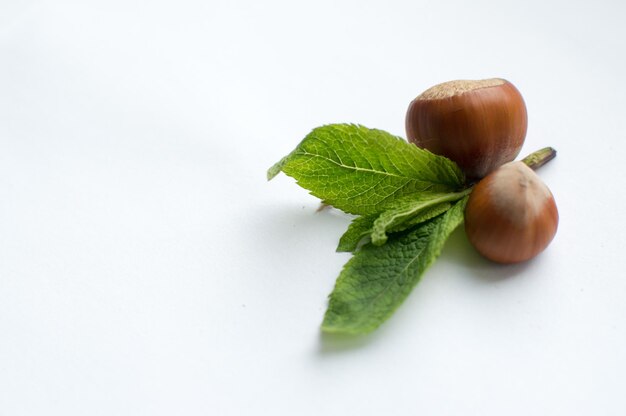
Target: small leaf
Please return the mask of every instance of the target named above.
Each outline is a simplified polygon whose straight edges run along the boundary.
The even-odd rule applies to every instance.
[[[445,213],[428,221],[405,233],[395,237],[382,246],[367,245],[361,248],[344,267],[329,298],[329,304],[322,325],[322,330],[328,332],[358,334],[370,332],[376,328],[393,314],[420,279],[423,273],[438,257],[447,239],[454,229],[462,223],[464,208],[467,201],[466,196]]]
[[[377,214],[357,217],[353,220],[346,231],[341,237],[336,252],[352,252],[356,250],[361,242],[368,237],[371,233],[373,225],[378,216]]]
[[[346,212],[359,215],[366,215],[379,213],[396,200],[406,195],[424,192],[438,192],[442,193],[458,191],[463,185],[464,177],[457,165],[444,157],[435,155],[386,132],[350,124],[335,124],[316,128],[287,156],[268,170],[268,180],[272,178],[281,171],[297,180],[298,184],[326,203]]]
[[[405,198],[399,201],[392,207],[383,213],[374,221],[371,234],[371,240],[374,245],[383,245],[387,240],[387,231],[400,231],[408,228],[412,225],[420,223],[436,216],[446,211],[452,205],[449,203],[460,199],[469,193],[469,190],[457,193],[438,194],[428,193],[420,194]]]
[[[354,252],[362,243],[371,241],[375,245],[381,245],[386,242],[388,233],[403,231],[437,216],[448,210],[454,202],[468,194],[471,190],[466,190],[458,193],[438,194],[427,193],[411,195],[396,201],[380,214],[374,214],[355,218],[341,238],[337,248],[337,252]]]
[[[388,228],[386,232],[389,233],[393,233],[403,231],[413,227],[439,215],[445,212],[451,208],[452,204],[448,202],[445,202],[426,209],[424,211],[420,211],[416,216],[409,218],[405,221],[393,226]]]

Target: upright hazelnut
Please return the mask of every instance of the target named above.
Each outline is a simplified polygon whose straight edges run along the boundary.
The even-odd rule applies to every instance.
[[[409,141],[436,154],[447,157],[457,163],[470,179],[482,178],[490,172],[505,163],[515,159],[522,147],[527,129],[527,112],[523,98],[514,85],[503,79],[494,78],[483,80],[460,80],[443,83],[426,90],[411,102],[407,111],[406,124],[407,137]]]

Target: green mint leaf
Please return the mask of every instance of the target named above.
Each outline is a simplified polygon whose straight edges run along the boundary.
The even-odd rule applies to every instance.
[[[400,232],[433,218],[447,211],[455,201],[468,194],[470,190],[460,192],[443,194],[426,193],[411,195],[394,202],[383,213],[357,217],[352,222],[340,239],[337,252],[354,252],[364,241],[371,242],[375,245],[383,245],[387,240],[387,234],[393,232]]]
[[[395,208],[384,212],[380,216],[377,214],[357,217],[352,221],[347,230],[341,237],[336,252],[353,252],[366,243],[372,241],[372,234],[375,223],[379,217],[392,214],[396,212]],[[404,221],[395,223],[391,226],[385,228],[386,233],[403,231],[443,213],[453,205],[447,201],[434,206],[428,207],[409,218],[404,218]],[[383,245],[387,237],[385,236],[385,240],[380,242],[374,245]]]
[[[361,216],[354,219],[351,223],[346,231],[341,237],[336,252],[352,252],[357,249],[362,241],[371,234],[373,225],[378,216],[377,214],[372,214],[374,215]]]
[[[298,184],[326,203],[351,214],[366,215],[382,212],[388,204],[406,195],[424,192],[456,192],[463,186],[464,176],[456,164],[448,159],[433,154],[386,132],[351,124],[335,124],[316,128],[287,156],[268,170],[268,180],[272,178],[281,171],[297,180]]]
[[[393,314],[420,279],[424,271],[431,265],[441,252],[445,242],[454,229],[462,223],[465,205],[468,197],[464,197],[445,213],[428,221],[380,246],[369,244],[361,248],[348,262],[344,267],[329,298],[329,304],[322,325],[322,330],[327,332],[357,334],[370,332],[375,329]]]
[[[387,241],[387,232],[399,231],[432,218],[444,212],[450,207],[450,203],[460,199],[469,194],[470,190],[457,193],[425,193],[402,199],[390,209],[384,212],[374,221],[371,236],[371,240],[373,244],[379,246],[383,244]]]
[[[386,233],[393,233],[403,231],[413,227],[439,215],[444,213],[452,207],[452,203],[446,202],[425,209],[419,212],[416,216],[406,219],[406,221],[402,222],[387,229]]]
[[[444,213],[452,207],[451,203],[446,202],[429,207],[427,207],[419,211],[415,216],[403,218],[403,214],[397,217],[395,213],[404,214],[400,211],[387,211],[378,218],[383,220],[374,223],[370,237],[371,243],[376,246],[381,246],[387,242],[390,233],[395,233],[407,230],[426,221]],[[387,219],[395,220],[393,224],[387,224]]]

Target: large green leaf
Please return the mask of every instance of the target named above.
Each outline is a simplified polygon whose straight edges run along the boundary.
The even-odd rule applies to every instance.
[[[393,237],[385,245],[379,246],[368,244],[357,251],[344,267],[329,298],[329,303],[322,326],[323,331],[355,334],[371,332],[391,316],[419,281],[423,273],[435,260],[440,254],[445,242],[454,229],[463,222],[463,212],[468,197],[464,197],[446,212],[428,221],[405,233]]]
[[[464,185],[464,176],[456,164],[446,158],[435,155],[386,132],[351,124],[335,124],[316,128],[297,146],[295,150],[267,171],[270,180],[281,171],[297,180],[298,184],[326,203],[349,213],[363,215],[379,213],[396,200],[410,194],[456,192]]]

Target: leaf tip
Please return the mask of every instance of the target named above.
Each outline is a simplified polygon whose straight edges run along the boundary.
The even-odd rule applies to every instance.
[[[368,329],[360,328],[355,328],[347,327],[339,325],[335,325],[331,323],[327,323],[324,321],[320,327],[320,329],[323,334],[334,335],[357,336],[363,335],[367,334],[375,328]]]
[[[284,166],[288,161],[289,156],[285,156],[278,162],[268,169],[266,174],[268,182],[269,181],[271,180],[281,172]]]
[[[321,332],[325,334],[352,334],[352,332],[343,327],[330,322],[325,318],[320,327]]]
[[[272,180],[280,171],[280,169],[276,170],[274,166],[271,167],[271,168],[267,170],[266,176],[267,180],[268,181]]]

